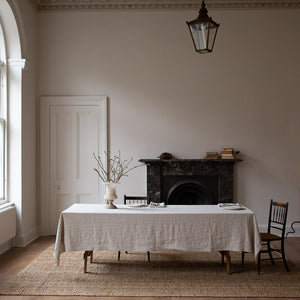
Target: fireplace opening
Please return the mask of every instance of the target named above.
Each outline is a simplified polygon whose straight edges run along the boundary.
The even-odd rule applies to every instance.
[[[213,200],[211,195],[208,190],[205,186],[197,182],[193,181],[182,181],[174,185],[170,190],[168,194],[167,200],[167,204],[182,205],[197,205],[212,204]]]
[[[166,204],[181,205],[202,205],[217,204],[219,201],[219,176],[165,176],[162,187],[163,187],[163,199]]]

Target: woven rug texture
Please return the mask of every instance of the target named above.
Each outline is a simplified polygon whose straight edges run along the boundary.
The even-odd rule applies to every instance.
[[[52,256],[53,252],[53,245],[46,250],[34,261],[22,271],[3,285],[0,289],[0,295],[46,295],[61,296],[65,295],[94,296],[154,296],[245,297],[300,297],[300,271],[290,264],[291,272],[286,272],[281,261],[276,262],[275,267],[269,262],[262,262],[261,276],[257,274],[257,267],[251,255],[246,255],[245,265],[241,268],[241,253],[231,253],[232,263],[232,275],[226,275],[226,264],[222,265],[220,253],[214,253],[170,251],[151,252],[151,262],[147,262],[147,256],[146,252],[121,253],[121,260],[117,262],[117,252],[109,251],[94,251],[94,263],[88,263],[88,273],[83,274],[83,252],[62,253],[59,267],[56,265]]]

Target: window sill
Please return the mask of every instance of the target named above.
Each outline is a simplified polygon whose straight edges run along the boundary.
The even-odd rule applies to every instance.
[[[4,200],[2,204],[0,201],[0,211],[9,207],[14,207],[14,204],[12,203],[6,202]]]

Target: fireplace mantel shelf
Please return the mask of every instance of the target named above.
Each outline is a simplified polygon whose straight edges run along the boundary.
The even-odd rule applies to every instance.
[[[240,159],[139,159],[139,162],[143,162],[147,164],[150,163],[169,163],[192,162],[222,162],[220,163],[226,162],[224,163],[231,162],[242,162],[242,160]]]

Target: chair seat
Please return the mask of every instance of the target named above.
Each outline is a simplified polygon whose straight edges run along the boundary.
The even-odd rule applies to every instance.
[[[270,241],[277,240],[281,240],[281,237],[277,235],[269,233],[260,233],[261,239],[263,241]]]

